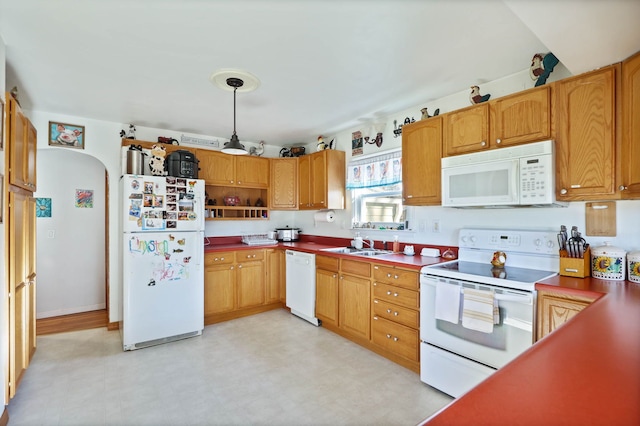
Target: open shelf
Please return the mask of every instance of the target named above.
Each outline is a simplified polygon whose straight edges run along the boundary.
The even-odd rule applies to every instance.
[[[207,206],[206,209],[205,216],[206,220],[237,219],[269,219],[269,210],[264,207],[234,206]]]
[[[216,205],[206,204],[205,220],[269,220],[269,209],[266,204],[268,201],[268,194],[266,189],[254,188],[246,188],[206,185],[206,190],[208,198],[208,202],[215,202]],[[237,196],[240,200],[240,204],[233,206],[224,206],[224,198],[228,196]],[[259,206],[255,206],[259,199],[263,205]]]

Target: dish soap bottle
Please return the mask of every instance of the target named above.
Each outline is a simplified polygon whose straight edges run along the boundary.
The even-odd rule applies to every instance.
[[[399,245],[398,236],[396,235],[395,234],[392,248],[393,252],[399,252]]]

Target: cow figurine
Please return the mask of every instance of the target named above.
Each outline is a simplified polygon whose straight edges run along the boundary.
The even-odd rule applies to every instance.
[[[159,145],[153,145],[151,151],[151,156],[149,161],[149,165],[152,175],[157,176],[166,176],[167,172],[165,169],[165,163],[166,151],[164,147]]]

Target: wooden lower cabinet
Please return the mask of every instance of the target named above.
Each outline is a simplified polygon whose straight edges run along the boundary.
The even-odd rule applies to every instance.
[[[372,296],[371,303],[371,331],[373,343],[388,352],[388,357],[415,371],[419,371],[419,300],[419,272],[383,265],[373,264]]]
[[[205,324],[211,324],[275,309],[283,306],[279,299],[279,294],[274,298],[272,284],[267,278],[267,272],[270,268],[265,259],[266,249],[254,249],[209,253],[205,253],[205,265],[204,312]]]
[[[317,255],[316,258],[316,317],[321,320],[323,326],[331,325],[338,328],[339,322],[339,308],[338,304],[339,292],[339,259],[333,257]]]
[[[350,334],[364,339],[369,340],[370,336],[370,325],[369,321],[370,301],[370,279],[341,273],[339,287],[339,324],[341,329]]]
[[[578,296],[574,294],[562,293],[561,290],[557,292],[538,291],[537,302],[537,325],[536,340],[539,340],[552,332],[575,316],[592,303],[596,299],[583,296]]]
[[[286,277],[285,254],[283,250],[277,249],[266,249],[265,251],[267,272],[266,283],[265,303],[269,303],[280,302],[285,303],[286,285]]]

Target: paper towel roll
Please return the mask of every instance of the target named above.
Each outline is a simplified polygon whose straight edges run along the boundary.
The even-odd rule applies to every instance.
[[[316,223],[319,222],[330,222],[328,223],[334,222],[335,218],[335,211],[333,210],[320,210],[314,214],[314,219]]]

